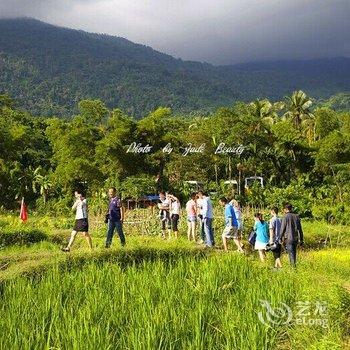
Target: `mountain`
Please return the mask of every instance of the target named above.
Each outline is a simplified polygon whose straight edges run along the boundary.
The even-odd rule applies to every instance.
[[[350,91],[350,59],[342,58],[302,61],[268,62],[226,66],[215,66],[205,63],[184,61],[156,51],[149,47],[133,43],[123,38],[100,34],[96,34],[55,26],[30,18],[0,19],[0,93],[8,93],[18,101],[19,106],[30,111],[34,114],[68,116],[76,112],[76,105],[79,100],[86,98],[98,98],[104,101],[108,107],[118,107],[137,117],[144,115],[158,106],[169,106],[177,112],[206,111],[241,100],[245,101],[265,97],[278,100],[296,89],[302,89],[315,98],[327,98],[335,93]]]
[[[326,107],[336,110],[340,112],[346,112],[350,111],[350,93],[339,93],[337,94],[332,96],[328,99],[319,101],[319,104]]]

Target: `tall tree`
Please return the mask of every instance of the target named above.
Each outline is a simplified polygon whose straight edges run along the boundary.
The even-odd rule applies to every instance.
[[[312,117],[312,113],[310,109],[312,101],[302,90],[295,91],[291,96],[286,98],[286,105],[287,111],[284,115],[285,119],[290,119],[298,129],[300,128],[302,121],[308,119]]]

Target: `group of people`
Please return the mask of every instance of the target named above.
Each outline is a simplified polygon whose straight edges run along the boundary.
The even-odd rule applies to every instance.
[[[275,268],[277,269],[282,267],[281,260],[282,247],[284,246],[288,254],[290,263],[292,266],[296,266],[296,262],[297,246],[304,244],[303,232],[299,216],[293,212],[293,206],[287,202],[284,207],[284,217],[280,218],[278,215],[279,211],[277,207],[274,207],[270,209],[271,218],[269,222],[264,221],[262,213],[255,213],[255,220],[254,229],[250,237],[253,239],[255,249],[258,250],[261,261],[265,260],[267,249],[273,253],[275,261]]]
[[[303,232],[299,216],[293,212],[293,208],[291,204],[284,205],[284,218],[279,217],[279,211],[277,207],[273,207],[270,212],[271,217],[268,222],[264,220],[262,213],[255,213],[255,223],[252,231],[249,237],[249,242],[258,251],[261,262],[266,260],[266,251],[272,251],[275,261],[274,267],[277,269],[282,267],[281,261],[282,247],[284,246],[288,253],[290,262],[292,266],[296,266],[296,258],[297,246],[303,244]],[[189,240],[197,241],[197,227],[199,227],[199,243],[203,244],[207,247],[213,247],[215,244],[213,225],[213,204],[211,199],[202,190],[192,194],[186,204],[187,222],[187,235]],[[238,253],[245,253],[242,242],[243,226],[243,220],[242,211],[239,203],[236,199],[229,200],[223,196],[218,202],[224,209],[224,228],[221,236],[224,250],[228,251],[228,241],[232,239],[236,247]],[[180,202],[178,198],[162,191],[159,194],[160,203],[158,204],[162,226],[162,230],[161,237],[166,238],[166,228],[170,239],[172,230],[176,238],[178,235],[178,225],[180,210]]]
[[[123,224],[125,212],[121,200],[117,195],[116,188],[112,187],[108,190],[109,203],[108,212],[105,218],[105,222],[107,225],[107,230],[105,244],[105,248],[110,248],[115,231],[117,231],[122,247],[126,244],[125,236],[123,230]],[[74,242],[76,236],[79,231],[86,239],[90,248],[92,248],[92,241],[90,233],[89,235],[88,210],[87,201],[82,191],[76,190],[74,194],[75,196],[75,201],[71,209],[76,211],[75,224],[70,237],[68,245],[61,249],[65,252],[69,252]]]
[[[279,217],[279,211],[277,207],[270,209],[271,217],[269,221],[265,221],[261,213],[255,213],[255,224],[248,240],[258,252],[261,261],[265,261],[267,251],[272,251],[275,261],[275,269],[282,268],[281,259],[283,245],[288,253],[291,266],[296,266],[296,256],[297,246],[303,244],[303,232],[299,216],[293,212],[292,204],[285,204],[284,209],[285,214],[283,218]],[[186,204],[187,224],[187,236],[189,240],[197,242],[197,233],[199,229],[199,243],[209,248],[215,246],[215,238],[213,226],[214,213],[212,200],[202,191],[192,193]],[[218,203],[223,207],[224,227],[221,237],[225,252],[229,249],[228,241],[232,239],[235,245],[237,252],[242,253],[246,252],[242,244],[243,224],[243,214],[239,203],[236,199],[229,200],[223,196]],[[180,201],[175,195],[160,191],[158,207],[161,224],[161,238],[171,237],[172,232],[176,239],[179,234],[178,225],[180,217],[181,207]],[[105,247],[110,248],[115,231],[117,232],[122,246],[127,244],[123,230],[124,212],[121,199],[117,195],[117,190],[113,187],[108,189],[109,203],[108,211],[105,221],[107,225]],[[87,200],[82,192],[77,190],[75,194],[75,202],[72,208],[76,213],[74,226],[67,246],[61,249],[69,253],[78,231],[84,235],[90,248],[92,248],[92,241],[89,232]]]

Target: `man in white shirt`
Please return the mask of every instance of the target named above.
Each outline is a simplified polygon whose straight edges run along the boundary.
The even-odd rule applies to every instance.
[[[203,200],[200,198],[199,197],[197,192],[196,197],[197,210],[199,225],[199,233],[200,239],[199,243],[202,244],[206,243],[205,242],[205,238],[204,225],[202,218],[202,204]]]
[[[86,199],[80,190],[76,190],[74,194],[76,199],[75,203],[73,204],[72,209],[76,211],[75,220],[75,224],[71,234],[71,236],[67,247],[62,249],[65,252],[69,252],[74,241],[76,236],[77,232],[81,232],[85,237],[90,248],[92,249],[92,242],[91,237],[89,233],[88,216],[87,200]]]
[[[213,217],[213,208],[211,199],[207,196],[201,191],[197,193],[198,197],[201,201],[201,209],[200,213],[201,215],[204,228],[205,238],[205,245],[208,247],[212,247],[215,245],[214,236],[212,225]]]
[[[163,191],[162,190],[159,194],[159,199],[158,208],[160,209],[159,216],[161,221],[162,227],[162,238],[166,239],[166,227],[168,230],[168,235],[170,240],[171,236],[171,230],[170,209],[170,203],[171,201],[168,195]]]

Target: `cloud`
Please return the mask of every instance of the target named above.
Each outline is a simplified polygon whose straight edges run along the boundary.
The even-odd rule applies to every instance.
[[[180,58],[223,64],[261,60],[348,56],[350,52],[350,0],[295,0],[291,1],[275,0],[201,0],[61,0],[35,0],[31,1],[17,0],[0,0],[0,13],[6,17],[29,16],[55,24],[91,31],[121,36],[133,41],[151,46],[156,49]]]

